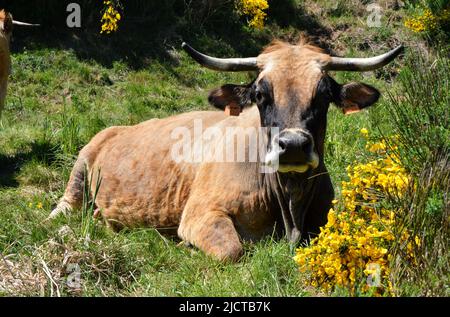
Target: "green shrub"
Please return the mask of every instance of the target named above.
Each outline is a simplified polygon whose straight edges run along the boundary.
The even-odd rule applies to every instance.
[[[400,220],[392,253],[394,258],[392,272],[397,295],[434,296],[449,296],[450,292],[448,288],[450,275],[448,250],[450,233],[449,229],[450,211],[450,115],[449,111],[450,97],[449,93],[450,87],[450,62],[448,58],[448,49],[438,49],[438,54],[429,60],[421,55],[413,55],[399,77],[403,94],[390,95],[392,119],[395,132],[398,136],[398,149],[394,150],[412,178],[408,189],[401,198],[391,196],[391,203],[400,207]],[[401,235],[405,228],[411,233],[405,242]],[[408,254],[413,254],[414,266],[407,260]]]
[[[447,0],[426,0],[422,1],[411,1],[409,5],[412,16],[409,17],[404,20],[405,27],[423,36],[430,44],[439,43],[447,43],[450,38],[450,5]]]

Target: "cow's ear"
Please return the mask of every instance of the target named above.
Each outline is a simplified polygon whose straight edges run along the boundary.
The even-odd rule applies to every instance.
[[[12,32],[13,25],[13,21],[12,16],[9,12],[6,12],[3,8],[0,12],[0,27],[4,33],[9,34]]]
[[[252,104],[251,97],[251,84],[247,85],[241,85],[227,84],[211,91],[208,98],[209,103],[215,107],[219,109],[224,110],[227,106],[232,105],[237,105],[242,109]]]
[[[362,83],[353,82],[343,85],[339,85],[339,89],[337,89],[337,93],[334,97],[334,101],[342,110],[344,114],[348,114],[360,111],[360,110],[370,106],[374,104],[378,100],[380,96],[380,92],[375,88],[369,85]]]

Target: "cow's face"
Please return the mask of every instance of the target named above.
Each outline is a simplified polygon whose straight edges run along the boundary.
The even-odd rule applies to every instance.
[[[303,172],[317,167],[322,156],[326,125],[326,120],[329,104],[332,100],[339,106],[343,106],[342,91],[346,86],[342,87],[323,71],[323,65],[327,64],[330,58],[319,49],[309,45],[292,45],[281,42],[276,42],[263,51],[257,58],[260,71],[258,76],[252,84],[244,86],[226,85],[211,92],[209,100],[215,107],[222,108],[233,101],[244,107],[256,102],[259,109],[262,127],[277,127],[280,133],[270,136],[269,150],[266,157],[266,163],[270,165],[278,163],[280,172]],[[369,86],[361,84],[351,84],[353,94],[347,104],[356,104],[358,109],[372,105],[380,96],[377,90]]]
[[[308,170],[317,168],[323,155],[323,148],[326,126],[326,119],[329,105],[332,101],[346,113],[354,112],[374,104],[378,99],[380,94],[375,88],[361,83],[338,84],[327,74],[327,70],[334,68],[329,66],[334,64],[335,69],[342,70],[352,62],[349,70],[367,70],[367,62],[363,63],[358,59],[346,60],[332,57],[326,54],[319,48],[302,43],[295,45],[277,41],[270,45],[255,59],[243,59],[237,66],[244,64],[244,68],[248,70],[252,61],[259,72],[257,78],[249,85],[225,85],[211,92],[209,98],[210,103],[216,107],[222,109],[227,105],[234,103],[244,107],[254,104],[258,106],[262,127],[277,127],[279,132],[270,136],[266,163],[270,165],[277,163],[279,172],[304,172]],[[212,65],[204,65],[217,69],[218,59],[211,59]],[[205,55],[194,56],[200,63],[204,63]],[[229,66],[230,60],[226,60],[228,64],[220,70],[236,70]],[[378,68],[381,60],[377,56],[371,63],[376,63]]]
[[[10,13],[3,10],[0,10],[0,31],[7,41],[9,43],[11,37],[13,25],[13,19],[11,14]]]

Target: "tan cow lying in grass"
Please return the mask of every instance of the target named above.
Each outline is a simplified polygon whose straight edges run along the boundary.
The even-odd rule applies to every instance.
[[[338,84],[327,73],[332,70],[367,71],[379,68],[391,61],[401,52],[401,46],[383,55],[367,58],[342,58],[330,56],[317,47],[302,42],[297,45],[276,41],[263,50],[258,57],[221,59],[201,54],[184,43],[184,48],[198,62],[204,66],[221,71],[258,71],[258,75],[252,83],[245,85],[225,85],[213,91],[209,97],[209,102],[219,109],[231,104],[238,105],[245,110],[237,116],[226,116],[223,111],[202,111],[186,113],[162,119],[153,119],[134,126],[111,127],[100,132],[82,149],[75,164],[64,195],[49,217],[82,206],[84,185],[93,175],[89,190],[91,194],[95,193],[100,171],[101,183],[95,202],[103,218],[115,229],[142,226],[176,230],[181,239],[222,260],[237,260],[242,252],[241,241],[256,241],[268,235],[285,236],[293,243],[318,233],[320,226],[325,224],[334,194],[331,181],[324,163],[324,144],[329,103],[333,102],[347,114],[375,104],[380,94],[376,89],[363,83]],[[216,128],[202,147],[203,153],[214,154],[232,151],[237,147],[235,140],[227,140],[222,132],[231,127],[247,131],[252,129],[269,128],[264,136],[267,153],[262,161],[203,161],[174,159],[173,150],[177,142],[173,135],[180,128],[195,135],[196,120],[201,121],[203,128]],[[199,149],[194,137],[184,143],[188,148]],[[244,149],[246,156],[252,149],[248,141]],[[265,165],[277,168],[268,172]]]
[[[35,24],[31,24],[13,20],[11,13],[1,10],[0,13],[0,119],[3,108],[4,109],[7,90],[8,78],[11,72],[10,44],[10,41],[12,33],[13,25],[30,26],[38,26]]]

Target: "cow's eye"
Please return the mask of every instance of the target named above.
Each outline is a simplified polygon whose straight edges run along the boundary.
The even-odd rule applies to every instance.
[[[259,91],[256,91],[256,95],[255,96],[257,103],[259,103],[263,102],[264,96],[263,98],[263,94]]]

